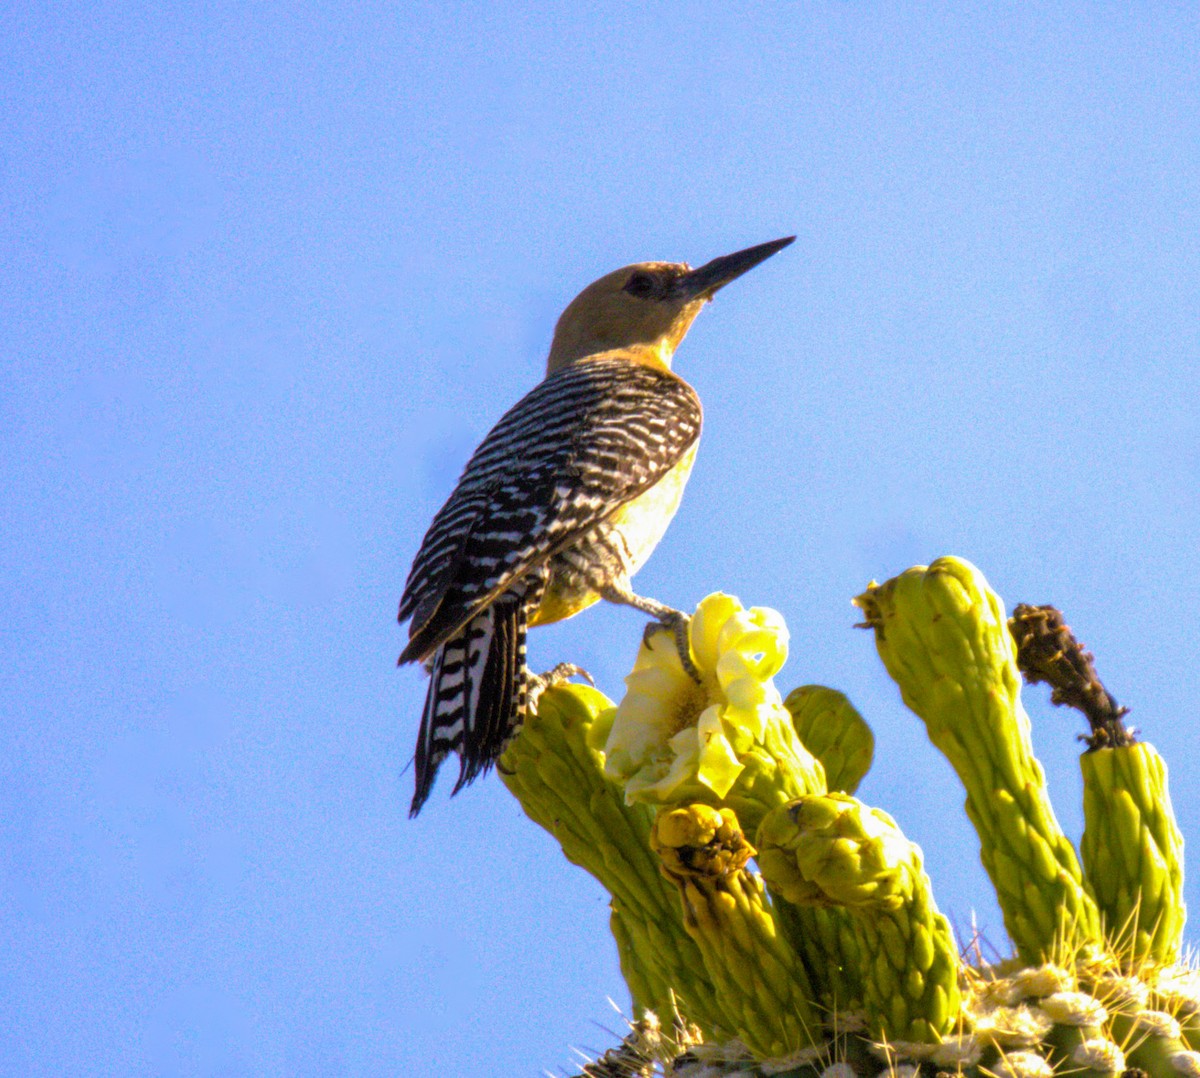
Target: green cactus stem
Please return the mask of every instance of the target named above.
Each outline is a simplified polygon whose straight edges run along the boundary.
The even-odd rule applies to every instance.
[[[795,905],[782,899],[776,902],[776,914],[787,936],[802,957],[825,1008],[831,1013],[861,1011],[863,1004],[863,982],[860,972],[864,958],[857,922],[842,909]],[[783,700],[802,745],[818,759],[824,769],[828,790],[852,794],[871,765],[875,743],[871,729],[843,693],[820,685],[805,685],[794,690]],[[806,792],[821,793],[818,788]]]
[[[586,686],[560,685],[543,693],[536,714],[529,717],[498,763],[501,776],[528,816],[556,837],[566,857],[593,875],[612,894],[610,926],[617,943],[621,969],[633,997],[635,1013],[640,1017],[647,1011],[669,1016],[677,1006],[709,1036],[732,1033],[721,1021],[713,986],[706,976],[700,952],[682,924],[675,889],[663,879],[649,845],[653,811],[642,805],[625,805],[622,789],[603,774],[604,759],[593,743],[603,739],[603,721],[613,705],[604,695]]]
[[[788,712],[780,706],[778,713],[770,716],[759,738],[743,747],[737,757],[744,768],[722,802],[733,809],[747,833],[756,834],[763,819],[770,811],[801,796],[824,792],[826,788],[825,776],[821,764],[798,739],[791,725]]]
[[[851,913],[859,930],[867,1017],[872,1033],[880,1040],[937,1043],[950,1034],[959,1020],[961,1002],[957,951],[947,920],[938,912],[918,847],[908,841],[890,817],[846,794],[805,797],[768,815],[758,833],[760,867],[773,890],[795,905],[840,906]]]
[[[793,690],[783,701],[791,716],[796,733],[802,743],[823,765],[829,791],[853,794],[871,766],[874,749],[874,738],[871,729],[846,696],[837,690],[818,685],[806,685]]]
[[[824,1013],[834,1017],[835,1021],[852,1020],[862,1012],[864,1004],[863,970],[865,957],[856,919],[845,909],[834,907],[799,906],[787,901],[768,885],[776,919],[789,942],[801,957]]]
[[[1100,940],[1100,913],[1084,886],[1077,854],[1058,824],[1046,788],[1043,771],[1032,750],[1029,721],[1020,701],[1020,677],[1002,603],[977,569],[961,559],[946,557],[870,588],[855,600],[875,634],[877,649],[909,708],[924,721],[930,739],[951,763],[967,790],[966,810],[980,837],[982,861],[995,887],[1006,928],[1023,960],[1030,962]]]
[[[677,886],[686,926],[699,948],[709,980],[715,985],[722,1012],[743,1043],[759,1058],[782,1057],[819,1044],[822,1028],[812,1005],[813,991],[799,958],[780,934],[760,879],[744,869],[754,851],[741,832],[734,812],[699,804],[659,810],[651,835],[651,845],[660,858],[664,875]]]
[[[1166,765],[1152,745],[1144,742],[1119,748],[1090,750],[1081,757],[1085,825],[1080,847],[1085,875],[1098,901],[1109,935],[1120,952],[1167,963],[1179,960],[1187,911],[1183,896],[1183,840],[1175,819],[1168,790]]]
[[[1053,704],[1074,707],[1087,717],[1091,731],[1085,739],[1089,747],[1080,760],[1083,781],[1085,826],[1080,847],[1084,876],[1100,908],[1107,937],[1118,952],[1134,960],[1173,963],[1180,957],[1186,913],[1183,891],[1183,841],[1169,795],[1166,765],[1152,745],[1138,740],[1122,721],[1129,709],[1119,706],[1095,674],[1092,655],[1085,651],[1054,606],[1019,605],[1009,625],[1018,649],[1018,664],[1027,681],[1050,683]]]

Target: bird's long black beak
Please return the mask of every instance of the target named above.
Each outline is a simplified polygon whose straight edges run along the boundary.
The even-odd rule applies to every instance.
[[[676,280],[675,287],[687,298],[710,298],[716,291],[792,243],[796,236],[789,236],[716,258],[704,265],[683,275]]]

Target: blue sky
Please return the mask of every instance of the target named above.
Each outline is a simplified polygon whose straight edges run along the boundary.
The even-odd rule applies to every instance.
[[[862,791],[922,844],[945,913],[1003,939],[955,781],[888,680],[848,601],[867,583],[950,552],[976,562],[1007,601],[1056,602],[1097,657],[1100,674],[1172,765],[1174,801],[1186,835],[1200,835],[1195,722],[1200,462],[1200,31],[1186,5],[1056,5],[1053,12],[984,5],[576,5],[365,4],[304,6],[17,5],[1,16],[7,56],[0,77],[0,444],[3,484],[0,572],[0,1072],[29,1074],[534,1074],[570,1065],[570,1045],[607,1046],[624,996],[600,888],[566,863],[493,777],[449,801],[443,782],[417,822],[405,818],[423,678],[393,665],[404,639],[393,619],[404,577],[425,528],[478,439],[539,377],[557,312],[593,278],[636,259],[703,260],[788,233],[797,243],[725,291],[697,322],[675,362],[706,402],[706,434],[680,515],[637,582],[641,591],[685,609],[718,588],[783,611],[793,637],[780,688],[818,680],[846,690],[876,729],[878,760]],[[643,628],[633,612],[600,608],[531,638],[534,667],[573,658],[617,695]],[[1025,694],[1064,827],[1079,833],[1078,719]]]

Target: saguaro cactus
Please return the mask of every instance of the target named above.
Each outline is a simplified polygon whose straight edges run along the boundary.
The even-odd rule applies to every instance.
[[[1150,745],[1137,742],[1056,610],[1020,607],[1011,623],[980,571],[959,559],[945,558],[868,589],[856,600],[902,696],[959,774],[1016,956],[991,966],[962,957],[936,904],[922,856],[892,817],[852,796],[872,760],[871,730],[842,694],[820,686],[804,686],[783,699],[772,682],[787,657],[787,629],[779,615],[718,593],[703,600],[692,619],[690,643],[700,682],[685,672],[673,641],[663,632],[644,640],[619,704],[590,688],[562,685],[546,692],[499,764],[506,783],[531,817],[557,837],[566,856],[596,876],[611,892],[611,925],[635,1011],[627,1041],[584,1068],[584,1075],[877,1077],[948,1073],[1010,1078],[1047,1078],[1055,1074],[1200,1078],[1200,974],[1181,962],[1183,844],[1171,808],[1165,764]],[[1093,728],[1082,761],[1086,827],[1079,855],[1058,826],[1020,698],[1021,674],[1053,685],[1055,700],[1084,709]]]

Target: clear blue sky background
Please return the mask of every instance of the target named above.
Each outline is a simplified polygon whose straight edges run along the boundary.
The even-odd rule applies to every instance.
[[[408,4],[305,6],[11,5],[0,19],[0,448],[3,482],[0,540],[0,1072],[7,1074],[534,1074],[570,1064],[569,1045],[607,1046],[624,995],[599,887],[567,864],[493,777],[449,801],[445,782],[416,823],[405,818],[423,677],[393,666],[403,639],[393,617],[410,557],[472,448],[504,410],[538,380],[556,314],[584,284],[641,258],[693,262],[794,231],[797,243],[720,295],[676,357],[708,408],[699,461],[676,524],[637,581],[644,592],[685,608],[717,588],[784,612],[794,642],[780,688],[819,680],[845,689],[875,726],[880,752],[862,795],[892,812],[924,849],[946,913],[1003,940],[955,779],[898,699],[848,601],[868,582],[949,552],[974,560],[1008,601],[1058,602],[1137,724],[1173,764],[1174,800],[1186,834],[1200,836],[1196,711],[1200,438],[1200,29],[1189,5],[1054,5],[1054,13],[956,6]],[[533,636],[533,666],[574,658],[617,695],[642,631],[639,615],[605,608]],[[1079,832],[1078,719],[1025,694],[1065,827]]]

